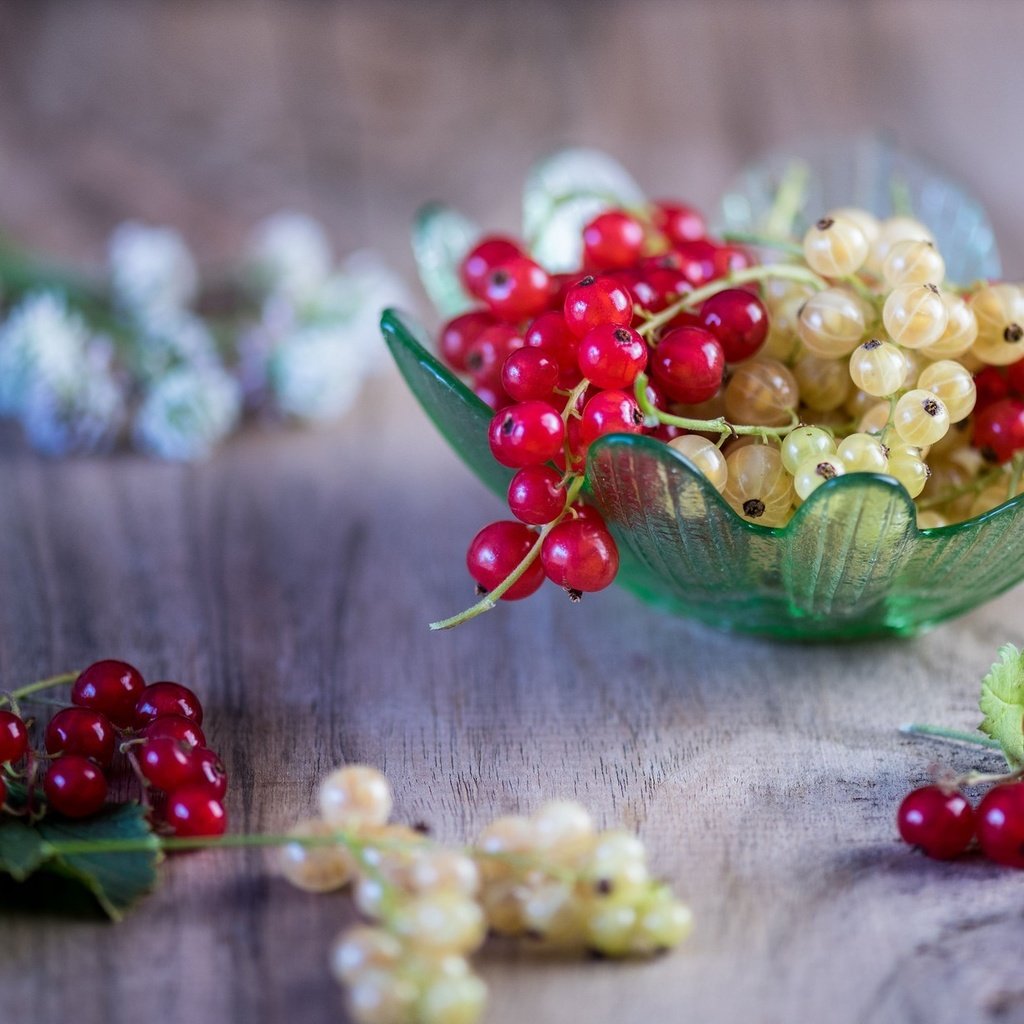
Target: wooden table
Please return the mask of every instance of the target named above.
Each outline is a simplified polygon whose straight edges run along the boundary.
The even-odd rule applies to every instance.
[[[342,425],[316,433],[247,431],[206,466],[165,466],[131,456],[48,464],[26,451],[13,428],[0,436],[0,685],[7,687],[102,656],[125,656],[152,677],[181,678],[207,699],[210,739],[229,763],[232,828],[279,831],[310,808],[316,779],[341,761],[376,763],[393,779],[400,819],[426,819],[446,838],[467,835],[498,813],[530,809],[552,794],[580,798],[604,824],[639,829],[657,868],[692,903],[699,925],[686,948],[648,965],[557,963],[486,951],[492,1024],[532,1021],[869,1024],[1024,1021],[1024,991],[1016,954],[1024,910],[1019,875],[973,860],[941,865],[918,857],[894,840],[895,805],[936,760],[962,770],[979,762],[966,753],[901,739],[895,727],[912,718],[967,728],[975,725],[977,684],[1001,642],[1022,640],[1019,591],[918,641],[799,647],[727,636],[653,612],[618,590],[572,605],[551,591],[444,636],[427,633],[426,621],[461,607],[471,594],[460,563],[468,537],[501,509],[452,457],[393,376],[377,381]],[[564,139],[603,143],[631,163],[651,192],[684,192],[705,203],[755,150],[801,133],[884,125],[952,168],[996,211],[1008,268],[1018,274],[1024,252],[1024,204],[1019,202],[1022,7],[942,2],[545,5],[229,4],[201,5],[39,4],[0,11],[0,216],[19,235],[69,258],[96,258],[108,227],[128,214],[178,222],[210,261],[229,253],[252,218],[291,201],[324,217],[342,249],[375,242],[405,269],[404,228],[419,199],[439,194],[511,228],[518,180],[535,155]],[[160,888],[121,926],[0,914],[0,1021],[322,1023],[341,1019],[340,999],[324,965],[329,941],[350,916],[345,896],[305,897],[277,878],[264,854],[221,851],[180,858],[163,868]]]

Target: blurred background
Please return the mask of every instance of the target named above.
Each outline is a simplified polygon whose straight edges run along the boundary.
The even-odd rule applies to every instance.
[[[119,0],[11,0],[0,5],[0,228],[57,256],[81,262],[101,259],[108,230],[127,216],[176,225],[207,264],[230,259],[253,220],[287,205],[322,218],[340,252],[372,243],[402,271],[413,274],[406,233],[415,208],[428,197],[455,203],[490,227],[515,229],[523,173],[539,155],[566,142],[599,145],[620,158],[650,193],[675,195],[710,208],[735,172],[760,151],[811,135],[878,128],[942,165],[971,188],[994,214],[1008,276],[1020,276],[1024,264],[1024,209],[1019,182],[1024,146],[1019,124],[1024,72],[1018,53],[1024,32],[1024,5],[1006,0],[690,0],[623,0],[599,2],[440,0],[428,4],[385,0],[182,0],[163,3]]]

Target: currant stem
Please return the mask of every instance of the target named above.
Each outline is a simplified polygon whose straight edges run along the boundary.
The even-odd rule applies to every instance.
[[[911,723],[900,727],[899,731],[905,735],[936,739],[978,746],[998,751],[1002,750],[1001,745],[995,740],[972,733],[925,724]]]
[[[39,691],[73,682],[81,674],[81,670],[64,673],[43,679],[5,694],[0,694],[0,706],[18,701]]]
[[[794,160],[789,163],[783,173],[765,224],[766,235],[785,237],[792,233],[793,225],[805,202],[810,172],[808,165],[802,161]]]
[[[796,256],[802,256],[803,248],[801,244],[791,239],[783,237],[773,237],[769,235],[750,232],[726,232],[722,237],[726,242],[750,245],[766,249],[770,249]]]

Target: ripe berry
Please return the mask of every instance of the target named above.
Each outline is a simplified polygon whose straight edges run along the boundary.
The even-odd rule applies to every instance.
[[[602,590],[613,582],[619,565],[618,551],[612,536],[604,526],[589,520],[567,519],[554,527],[546,537],[542,548],[541,559],[545,575],[553,582],[571,591],[592,592]]]
[[[583,231],[584,251],[584,265],[591,270],[605,270],[618,267],[626,267],[636,262],[643,248],[645,237],[643,225],[632,215],[620,210],[611,210],[599,215],[586,225]]]
[[[227,819],[223,804],[202,785],[186,785],[168,794],[165,809],[165,822],[176,837],[210,837],[222,835],[226,831]]]
[[[975,375],[975,384],[977,393],[975,411],[978,412],[1000,400],[1006,398],[1010,395],[1010,389],[1009,372],[1005,375],[995,366],[986,366]]]
[[[165,736],[146,740],[137,753],[140,773],[155,788],[168,792],[193,781],[195,768],[192,758],[193,748],[188,747],[178,740]]]
[[[498,323],[493,315],[484,311],[473,311],[456,317],[447,323],[442,329],[439,341],[439,351],[442,358],[449,366],[459,372],[467,371],[466,358],[470,347],[483,330]]]
[[[26,752],[28,748],[28,734],[26,726],[20,717],[9,711],[0,711],[0,764],[18,761]]]
[[[467,553],[467,567],[471,576],[484,591],[488,592],[496,588],[520,563],[536,542],[538,536],[521,523],[510,521],[499,521],[484,527],[473,540]],[[504,593],[502,600],[516,600],[528,597],[540,587],[544,580],[544,572],[539,560],[534,560],[520,579]]]
[[[498,265],[523,255],[522,250],[516,242],[510,239],[498,236],[490,236],[485,238],[472,249],[465,258],[460,269],[460,275],[463,285],[470,294],[478,298],[482,297],[488,275]]]
[[[153,739],[167,737],[193,747],[202,747],[206,745],[205,737],[201,728],[195,721],[176,714],[159,716],[147,724],[141,730],[140,735],[147,739]]]
[[[466,358],[466,368],[476,384],[501,392],[501,375],[503,364],[511,352],[523,346],[525,340],[515,329],[505,324],[497,324],[482,330],[468,348]]]
[[[180,715],[201,725],[203,720],[203,710],[200,701],[192,690],[176,682],[164,681],[148,685],[143,691],[136,704],[136,723],[140,726],[158,717],[166,715]]]
[[[488,435],[491,451],[497,461],[506,466],[517,468],[545,463],[553,459],[561,452],[565,437],[565,425],[558,411],[550,403],[539,401],[526,401],[510,406],[496,414],[491,423]]]
[[[579,340],[570,330],[561,311],[543,313],[530,325],[525,334],[525,343],[527,347],[540,349],[558,364],[560,372],[559,383],[561,387],[573,387],[580,379],[577,364],[577,353]]]
[[[725,368],[725,356],[721,344],[708,331],[693,327],[682,327],[670,332],[658,343],[651,360],[651,372],[655,381],[670,399],[685,404],[696,404],[712,398],[721,386]]]
[[[977,836],[982,850],[987,857],[997,863],[1016,868],[1024,868],[1024,785],[1016,782],[994,786],[982,800],[977,810]]]
[[[614,433],[624,433],[637,434],[643,431],[643,416],[634,398],[622,391],[608,390],[597,393],[589,400],[584,408],[579,423],[580,439],[584,450],[599,437]]]
[[[547,400],[558,385],[560,374],[559,365],[541,350],[536,348],[521,348],[511,353],[506,359],[502,369],[502,387],[506,394],[516,401]]]
[[[653,205],[652,216],[656,227],[675,245],[704,238],[706,234],[706,224],[702,215],[696,210],[684,204],[671,201],[659,201]]]
[[[87,758],[77,755],[67,755],[58,758],[52,762],[45,775],[43,786],[46,797],[51,809],[68,817],[77,818],[90,816],[100,810],[105,801],[107,793],[107,781],[101,769]]]
[[[90,709],[73,707],[63,709],[55,714],[48,724],[45,733],[45,749],[50,755],[71,754],[92,759],[104,768],[109,766],[113,758],[116,738],[114,728],[105,716]]]
[[[738,362],[748,359],[758,351],[766,339],[769,325],[766,308],[757,297],[742,289],[729,289],[718,293],[705,301],[700,312],[701,325],[713,335],[722,346],[727,363]]]
[[[564,307],[564,317],[570,331],[577,337],[581,338],[595,327],[604,324],[619,326],[629,326],[633,318],[633,298],[626,288],[613,278],[588,276],[582,279],[567,292]]]
[[[624,326],[601,325],[588,332],[581,341],[578,352],[578,363],[581,374],[599,388],[625,388],[631,385],[647,365],[648,351],[644,341],[636,331]]]
[[[897,821],[901,838],[910,845],[917,846],[928,856],[937,859],[951,859],[963,853],[971,842],[975,829],[975,815],[970,803],[959,793],[945,791],[936,785],[916,789],[906,796],[900,805]]]
[[[211,796],[222,799],[227,789],[227,775],[224,767],[217,753],[207,748],[199,748],[192,752],[193,775],[190,784],[204,787]]]
[[[705,238],[681,243],[676,247],[676,252],[680,259],[680,271],[691,286],[698,287],[719,276],[717,268],[718,248],[715,244]]]
[[[565,489],[560,486],[562,474],[547,466],[530,466],[519,470],[512,479],[508,492],[508,501],[511,512],[522,522],[531,525],[543,525],[549,523],[561,513],[565,502]]]
[[[976,414],[974,426],[973,444],[981,452],[985,459],[991,462],[1003,463],[1007,461],[1018,451],[1024,448],[1024,401],[1013,398],[1004,398],[989,405]]]
[[[1018,397],[1024,397],[1024,358],[1006,367],[1006,371],[1005,384],[1009,391]],[[983,371],[978,375],[979,379],[986,371]],[[994,366],[986,369],[990,369],[995,370]],[[976,378],[976,386],[978,382]]]
[[[92,665],[79,675],[72,687],[71,698],[73,704],[101,712],[118,728],[128,728],[134,724],[135,704],[145,685],[142,675],[132,666],[124,662],[115,660],[103,660]]]
[[[505,320],[517,322],[538,315],[548,307],[551,285],[549,275],[540,265],[525,257],[517,257],[494,268],[487,276],[483,296],[484,300],[495,315]]]

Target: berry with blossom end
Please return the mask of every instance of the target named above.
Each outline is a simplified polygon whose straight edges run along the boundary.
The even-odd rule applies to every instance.
[[[491,451],[496,460],[503,465],[514,468],[542,464],[556,458],[562,450],[565,438],[565,425],[558,411],[550,403],[539,401],[519,402],[502,410],[493,417],[488,434]]]
[[[618,326],[629,326],[633,318],[633,298],[627,289],[614,278],[587,276],[567,291],[563,311],[565,321],[569,329],[576,337],[581,338],[594,328],[603,324]]]
[[[507,497],[510,509],[517,519],[526,524],[540,526],[553,521],[563,510],[566,496],[561,474],[549,466],[539,465],[521,468],[515,475],[510,483]]]
[[[567,519],[554,527],[546,537],[542,547],[541,558],[544,574],[553,582],[571,592],[594,592],[604,589],[612,583],[618,570],[619,558],[614,539],[603,525],[591,520]]]
[[[449,321],[442,329],[438,345],[439,351],[445,362],[458,372],[468,371],[466,360],[470,347],[484,330],[498,323],[493,315],[485,311],[478,310],[463,314]]]
[[[656,383],[671,400],[686,404],[697,404],[713,397],[721,387],[725,369],[725,355],[722,345],[709,331],[695,327],[680,327],[666,334],[657,345],[651,360],[651,373]]]
[[[537,348],[520,348],[510,354],[505,361],[502,370],[502,387],[506,394],[515,401],[548,400],[559,383],[560,370],[556,361]]]
[[[898,812],[898,827],[901,838],[910,845],[918,847],[929,857],[946,860],[957,857],[967,849],[975,834],[975,814],[970,804],[962,794],[945,790],[933,785],[915,789],[903,799]]]
[[[633,396],[618,390],[600,391],[589,400],[583,410],[579,423],[579,441],[584,450],[599,437],[614,433],[640,434],[643,430],[643,416]]]
[[[495,267],[487,276],[482,297],[494,314],[504,320],[518,322],[538,315],[547,308],[551,289],[551,282],[548,274],[540,265],[525,257],[520,257]]]
[[[523,251],[516,241],[500,236],[488,236],[481,240],[465,257],[460,268],[460,277],[463,285],[472,296],[482,299],[489,274],[498,266],[509,261],[523,256]]]
[[[536,541],[537,535],[520,522],[498,521],[483,528],[474,538],[467,552],[467,568],[471,577],[486,592],[490,592],[500,585],[524,559]],[[535,560],[529,565],[524,573],[502,596],[502,600],[518,600],[531,596],[542,584],[545,577],[540,563]]]
[[[129,664],[118,660],[109,659],[95,663],[82,672],[73,684],[71,698],[74,705],[91,709],[102,713],[118,728],[129,728],[134,724],[136,703],[146,684],[140,672]]]
[[[0,709],[0,764],[17,762],[26,753],[29,745],[27,729],[23,720],[12,712]]]
[[[192,759],[193,748],[170,737],[165,736],[146,740],[137,756],[140,771],[144,778],[155,788],[168,792],[191,782],[195,775],[195,765]]]
[[[484,328],[468,348],[466,356],[466,368],[476,384],[496,392],[501,392],[501,379],[503,364],[511,353],[524,345],[524,340],[518,331],[506,324],[496,324],[490,327]]]
[[[594,328],[581,339],[578,351],[578,365],[582,376],[590,380],[596,387],[606,389],[619,389],[629,387],[646,367],[648,358],[647,346],[639,334],[628,327],[604,324]]]
[[[1024,449],[1024,401],[1013,398],[1005,398],[990,404],[975,416],[973,443],[987,461],[997,463],[1004,463],[1011,459],[1016,452]]]

